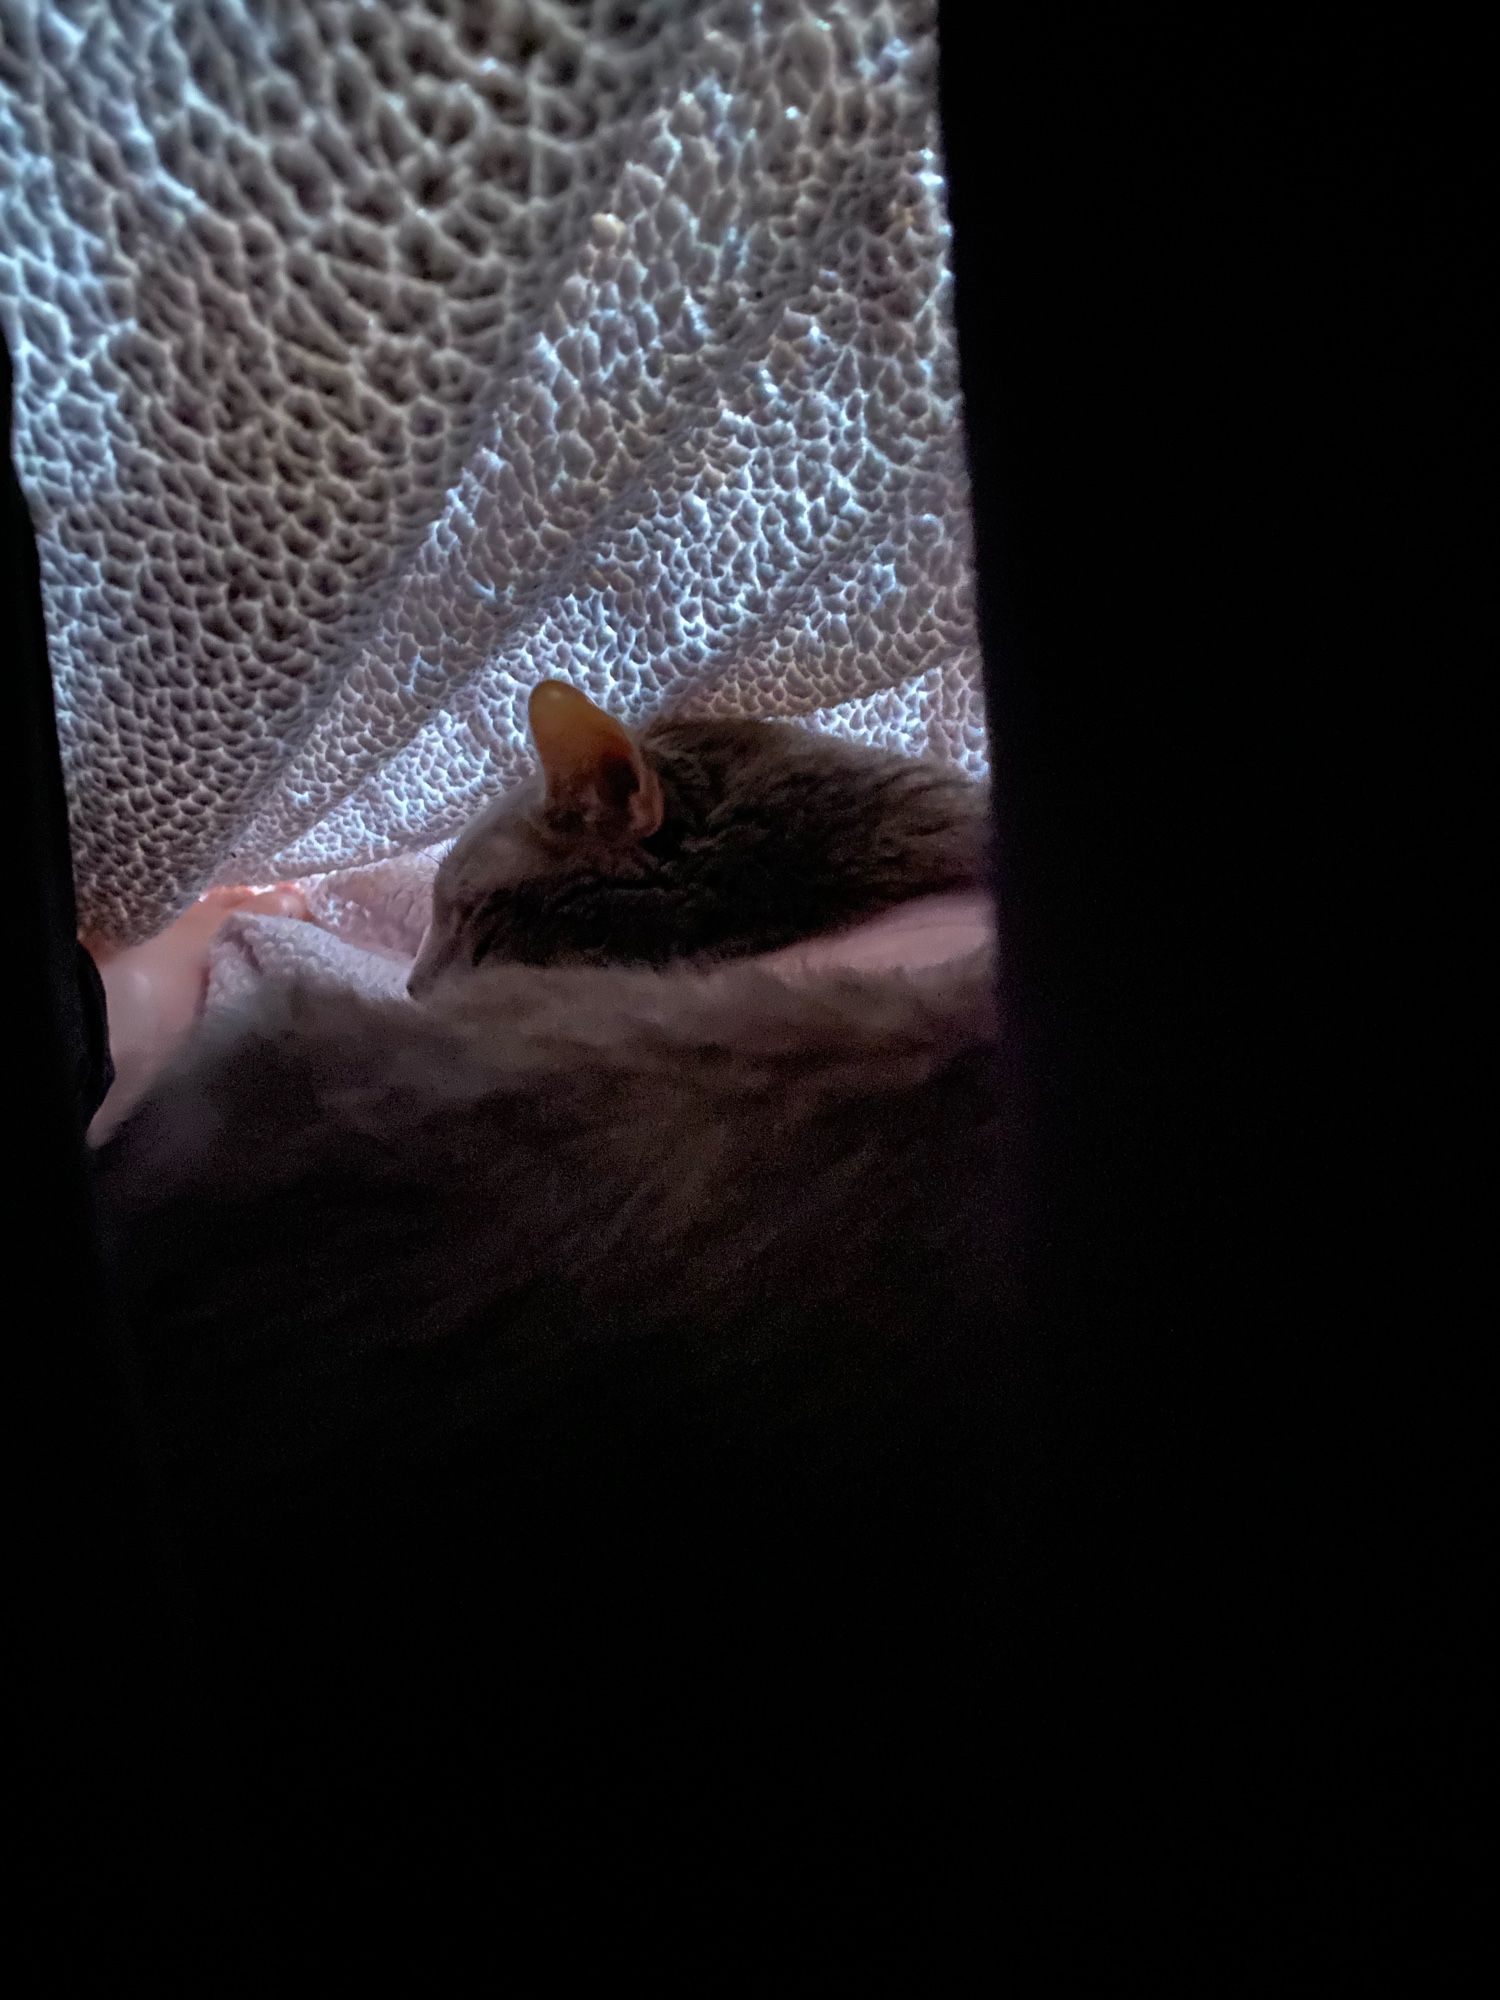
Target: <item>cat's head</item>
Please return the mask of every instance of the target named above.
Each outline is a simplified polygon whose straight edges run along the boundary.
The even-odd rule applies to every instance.
[[[847,745],[785,724],[744,721],[657,721],[635,735],[568,684],[547,681],[533,691],[528,714],[539,767],[532,777],[486,806],[460,835],[437,871],[431,919],[408,984],[414,997],[483,963],[664,965],[681,960],[713,961],[771,950],[857,921],[921,893],[974,886],[984,879],[988,815],[980,788],[940,767]]]

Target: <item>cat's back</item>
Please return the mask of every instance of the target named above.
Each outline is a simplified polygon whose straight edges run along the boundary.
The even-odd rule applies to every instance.
[[[192,1429],[214,1435],[220,1462],[250,1463],[275,1433],[278,1477],[338,1436],[385,1435],[420,1383],[447,1372],[471,1412],[541,1393],[566,1395],[570,1367],[627,1341],[633,1354],[674,1353],[676,1406],[713,1394],[717,1407],[815,1394],[868,1345],[898,1344],[991,1249],[1004,1102],[996,1065],[990,967],[980,958],[920,976],[781,978],[754,966],[703,974],[502,968],[466,983],[450,1005],[426,1008],[305,988],[268,993],[234,1028],[220,1027],[100,1155],[100,1191],[151,1374],[175,1397],[188,1388]]]
[[[145,1210],[188,1185],[249,1189],[310,1175],[339,1161],[376,1178],[429,1175],[449,1152],[469,1179],[495,1180],[530,1146],[588,1139],[602,1146],[597,1165],[627,1172],[630,1158],[679,1151],[698,1125],[725,1126],[748,1144],[761,1124],[783,1137],[862,1107],[876,1119],[900,1097],[942,1094],[945,1074],[956,1065],[983,1068],[995,1036],[990,958],[977,952],[969,961],[908,974],[826,972],[811,978],[741,965],[704,973],[607,968],[488,967],[429,1007],[367,997],[317,983],[268,985],[234,1015],[214,1021],[99,1156],[100,1182],[114,1205]],[[597,1183],[602,1201],[617,1191]]]

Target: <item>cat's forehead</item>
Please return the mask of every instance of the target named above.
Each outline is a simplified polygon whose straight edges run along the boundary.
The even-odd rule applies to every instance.
[[[439,868],[438,883],[445,895],[460,903],[468,892],[492,888],[507,881],[523,879],[546,859],[544,844],[534,819],[535,787],[529,783],[488,803],[458,836]]]

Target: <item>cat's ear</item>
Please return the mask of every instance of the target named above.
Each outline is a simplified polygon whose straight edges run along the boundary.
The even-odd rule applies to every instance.
[[[612,837],[643,839],[660,828],[664,808],[659,780],[629,732],[575,687],[560,681],[545,681],[532,690],[528,722],[545,778],[548,813]]]

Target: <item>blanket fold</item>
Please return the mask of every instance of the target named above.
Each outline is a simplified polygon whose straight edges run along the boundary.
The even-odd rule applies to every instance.
[[[125,941],[148,934],[206,884],[324,875],[433,845],[527,763],[524,700],[539,678],[567,677],[633,722],[659,710],[804,716],[831,730],[986,768],[935,112],[933,8],[923,0],[569,6],[509,0],[478,8],[241,0],[61,0],[4,9],[0,37],[0,310],[17,365],[16,458],[37,522],[84,927]]]

